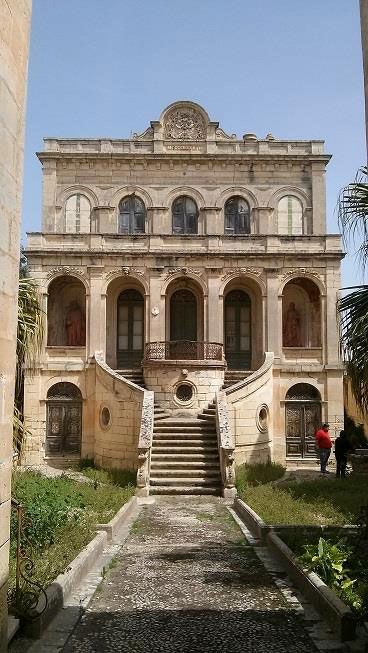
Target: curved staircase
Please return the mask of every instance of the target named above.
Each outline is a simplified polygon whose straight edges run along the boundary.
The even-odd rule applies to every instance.
[[[187,417],[169,415],[159,406],[155,405],[154,427],[151,454],[150,477],[150,494],[196,494],[217,495],[221,493],[221,479],[216,428],[215,402],[212,402],[200,415]]]

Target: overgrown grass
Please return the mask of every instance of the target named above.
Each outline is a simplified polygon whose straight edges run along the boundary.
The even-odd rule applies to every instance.
[[[93,466],[89,466],[81,469],[82,474],[94,481],[98,483],[120,487],[135,486],[136,477],[136,473],[128,470],[115,469],[107,470],[98,469]]]
[[[123,486],[123,473],[120,477],[120,486],[113,482],[101,484],[80,483],[65,476],[54,478],[47,478],[36,472],[14,472],[12,492],[14,497],[24,506],[26,515],[31,518],[31,524],[26,529],[26,535],[32,546],[32,559],[35,564],[33,578],[44,585],[52,581],[59,573],[63,573],[71,562],[81,550],[95,535],[94,524],[109,521],[119,509],[134,493],[134,485],[129,474],[126,475],[126,482]],[[15,576],[16,526],[16,518],[13,514],[11,525],[10,588],[14,585]]]
[[[281,464],[268,462],[270,463],[260,463],[253,465],[243,464],[236,468],[236,486],[239,494],[242,494],[247,487],[262,485],[282,478],[285,472],[285,468]]]
[[[244,483],[238,487],[239,496],[257,512],[266,523],[275,524],[305,525],[309,524],[340,525],[356,523],[357,516],[362,506],[368,504],[368,494],[364,483],[358,478],[350,477],[345,479],[318,479],[299,483],[295,482],[286,482],[281,485],[273,486],[269,484],[256,486]]]

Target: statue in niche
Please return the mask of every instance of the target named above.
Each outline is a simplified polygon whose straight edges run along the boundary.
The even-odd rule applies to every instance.
[[[301,336],[301,319],[299,311],[296,308],[294,302],[290,302],[285,318],[284,322],[283,335],[283,345],[286,347],[302,347]]]
[[[69,304],[65,319],[65,325],[67,346],[85,346],[85,319],[84,314],[78,302],[74,300]]]

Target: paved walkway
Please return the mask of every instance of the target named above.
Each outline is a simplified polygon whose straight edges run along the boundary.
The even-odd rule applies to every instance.
[[[301,620],[292,609],[244,537],[222,501],[215,498],[177,498],[161,497],[155,503],[144,507],[115,563],[92,600],[85,614],[63,649],[63,653],[170,653],[286,653],[311,653],[317,650],[304,628]]]

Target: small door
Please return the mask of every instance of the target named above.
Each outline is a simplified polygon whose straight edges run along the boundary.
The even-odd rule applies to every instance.
[[[319,403],[293,403],[291,402],[286,404],[286,452],[287,456],[303,458],[312,458],[316,456],[315,439],[315,434],[321,420],[321,407]]]
[[[133,369],[141,366],[143,355],[144,310],[144,304],[142,295],[137,290],[128,290],[121,293],[118,299],[117,334],[117,364],[119,369]]]
[[[75,401],[72,397],[68,398],[64,395],[53,393],[53,398],[47,401],[47,420],[46,443],[46,456],[64,456],[80,454],[81,448],[82,424],[82,400]],[[60,384],[53,386],[68,386],[73,384]]]
[[[238,290],[233,290],[225,297],[225,322],[224,326],[225,336],[225,356],[227,363],[229,369],[250,369],[251,363],[251,304],[249,296],[244,291]]]

